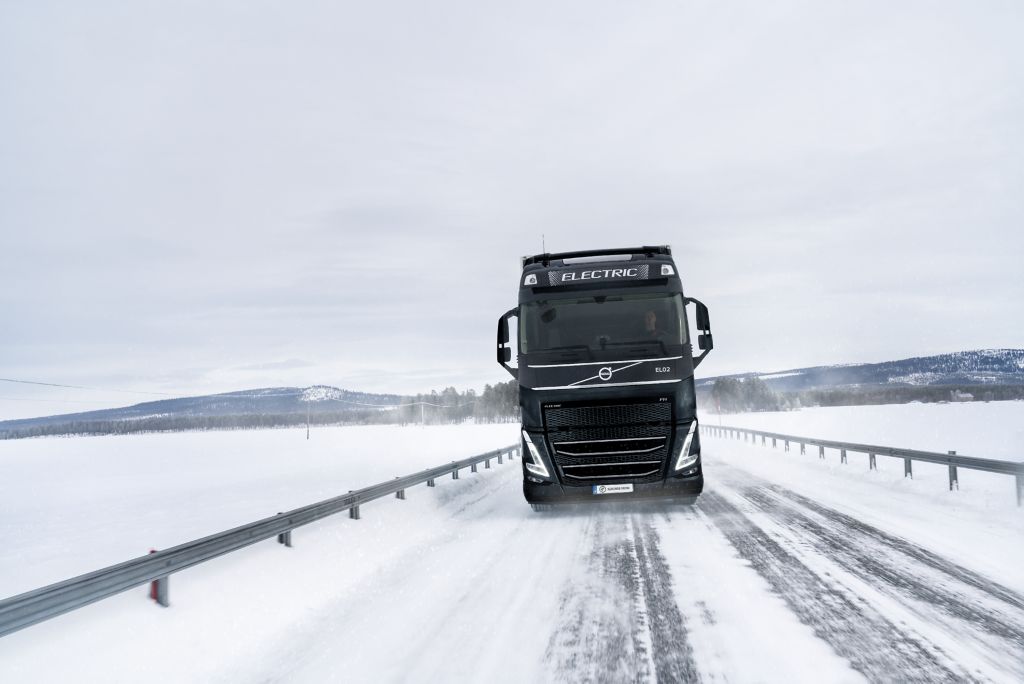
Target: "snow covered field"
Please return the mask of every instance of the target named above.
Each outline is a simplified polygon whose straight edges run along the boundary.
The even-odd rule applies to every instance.
[[[729,681],[808,682],[1020,680],[1024,675],[1024,513],[1015,507],[1008,477],[998,491],[979,486],[952,493],[924,474],[910,482],[884,468],[872,473],[852,453],[848,464],[705,437],[706,492],[694,507],[625,503],[536,514],[522,501],[520,462],[410,490],[406,501],[384,500],[364,506],[362,521],[340,516],[295,530],[292,550],[269,541],[172,576],[169,609],[154,607],[141,588],[0,639],[0,681],[367,681]],[[516,425],[421,428],[343,428],[317,431],[308,445],[299,430],[0,442],[0,467],[32,483],[38,495],[2,484],[14,497],[3,513],[24,522],[43,513],[50,526],[31,533],[9,523],[10,550],[53,574],[76,564],[87,570],[134,555],[157,534],[171,543],[436,463],[515,442]],[[865,432],[822,435],[937,449],[914,438],[909,421],[893,421],[903,432],[883,432],[876,418],[907,407],[862,407],[834,419],[823,409],[782,415],[772,429],[816,436],[829,425],[857,424]],[[1018,427],[1007,404],[989,404],[990,414],[964,404],[927,407],[960,424],[956,449],[987,456]],[[0,582],[25,588],[52,581],[4,554]],[[103,490],[69,508],[53,500],[52,492],[76,491],[76,476]],[[971,422],[989,452],[968,448]],[[753,427],[763,416],[729,416],[730,422]],[[60,548],[94,556],[89,560],[60,559]],[[43,486],[57,476],[61,488]],[[117,523],[121,512],[135,522]]]
[[[707,424],[722,424],[804,436],[942,452],[953,450],[966,455],[1024,462],[1024,401],[1004,401],[1000,402],[928,403],[841,407],[815,407],[792,411],[718,415],[712,412],[701,417]]]
[[[303,429],[218,431],[0,441],[0,536],[5,542],[0,558],[0,597],[6,597],[141,555],[153,548],[164,548],[406,474],[516,442],[518,431],[514,424],[450,426],[367,426],[314,428],[308,442]]]

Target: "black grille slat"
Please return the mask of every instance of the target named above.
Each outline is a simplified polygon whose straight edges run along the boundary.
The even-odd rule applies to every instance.
[[[624,425],[636,425],[646,423],[658,423],[671,422],[671,405],[667,402],[626,404],[602,406],[585,406],[546,408],[545,417],[549,429],[556,429],[576,427]]]

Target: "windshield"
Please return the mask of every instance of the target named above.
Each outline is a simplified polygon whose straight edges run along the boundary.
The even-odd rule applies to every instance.
[[[682,298],[680,294],[666,295],[644,295],[598,296],[533,302],[521,305],[521,353],[555,351],[596,351],[631,346],[647,346],[653,351],[667,351],[668,346],[685,344],[686,330]]]

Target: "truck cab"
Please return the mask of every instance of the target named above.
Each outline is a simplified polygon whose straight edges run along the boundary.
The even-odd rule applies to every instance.
[[[522,419],[523,489],[526,500],[539,510],[558,503],[596,502],[621,498],[668,498],[692,503],[702,491],[703,479],[693,371],[713,347],[707,306],[684,294],[679,272],[668,245],[536,255],[523,258],[517,305],[498,320],[497,361],[518,380]],[[693,303],[700,355],[694,357],[686,310]],[[516,366],[510,365],[512,354],[508,320],[518,318]]]

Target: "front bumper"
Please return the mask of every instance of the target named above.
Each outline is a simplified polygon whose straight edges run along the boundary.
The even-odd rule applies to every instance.
[[[530,503],[552,504],[565,503],[598,503],[610,501],[664,499],[695,500],[703,490],[704,481],[701,462],[698,461],[697,473],[686,477],[670,477],[662,481],[633,484],[633,493],[623,493],[594,495],[591,485],[581,486],[572,486],[551,482],[536,483],[524,478],[523,488],[525,499]],[[614,484],[610,481],[601,484]]]

